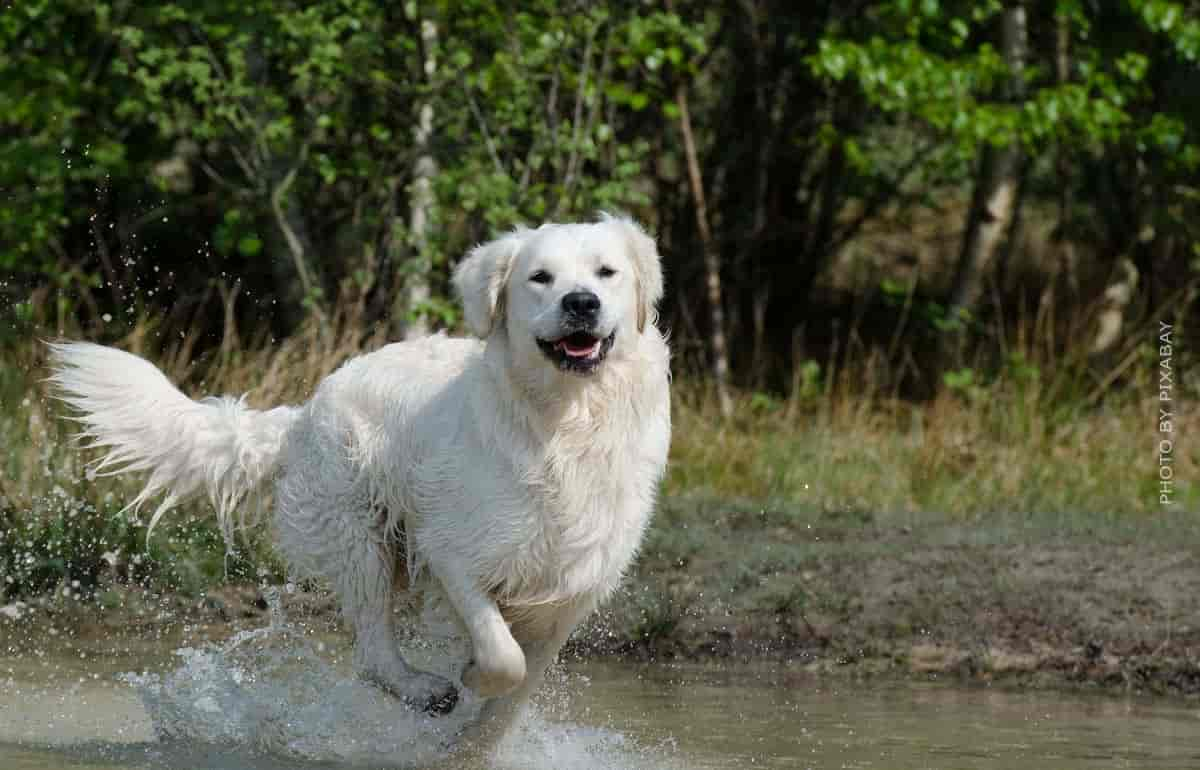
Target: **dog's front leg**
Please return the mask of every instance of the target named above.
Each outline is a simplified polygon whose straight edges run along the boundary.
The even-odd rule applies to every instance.
[[[335,585],[342,603],[343,613],[354,629],[354,665],[359,676],[378,685],[413,707],[434,715],[447,713],[457,704],[458,694],[453,684],[445,678],[410,667],[400,654],[396,644],[393,615],[394,591],[393,584],[394,556],[386,545],[362,534],[357,537],[348,529],[340,534],[349,555],[333,575]]]
[[[524,707],[542,684],[546,672],[555,661],[560,650],[576,626],[595,605],[589,598],[569,604],[552,607],[548,605],[523,617],[514,624],[517,637],[525,654],[527,672],[523,682],[512,691],[501,697],[492,698],[484,706],[477,721],[471,724],[459,737],[461,748],[456,757],[481,756],[490,752],[518,721]]]
[[[448,597],[464,624],[472,642],[472,657],[462,675],[463,684],[482,697],[496,697],[512,691],[524,682],[526,675],[526,662],[524,652],[513,636],[497,604],[477,582],[468,570],[457,564],[431,564],[434,573],[441,583]]]

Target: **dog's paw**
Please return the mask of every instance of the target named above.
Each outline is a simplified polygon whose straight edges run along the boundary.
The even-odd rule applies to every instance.
[[[506,695],[514,690],[524,681],[526,674],[524,655],[499,660],[491,658],[490,665],[482,665],[474,659],[469,660],[460,678],[463,684],[481,697],[490,698]]]
[[[459,698],[458,690],[449,680],[431,675],[426,675],[431,679],[437,681],[417,696],[405,699],[409,706],[418,709],[432,716],[442,716],[450,713],[457,705]]]
[[[403,702],[408,707],[436,717],[448,714],[456,707],[459,699],[458,690],[450,680],[440,676],[423,672],[415,672],[407,675],[386,677],[370,671],[363,673],[364,678],[380,687]]]

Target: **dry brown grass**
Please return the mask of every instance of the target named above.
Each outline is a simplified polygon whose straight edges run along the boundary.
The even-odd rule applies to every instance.
[[[1072,515],[1147,515],[1159,510],[1156,400],[1153,395],[1120,397],[1070,416],[1027,412],[1011,403],[999,386],[974,397],[945,392],[927,405],[832,397],[789,418],[784,405],[769,407],[743,396],[732,421],[723,424],[704,396],[685,391],[678,396],[667,493],[743,499],[822,510],[848,509],[970,516],[994,512]],[[1176,460],[1176,508],[1196,507],[1199,491],[1194,480],[1200,477],[1200,451],[1195,445],[1182,446]],[[1200,435],[1200,414],[1190,407],[1176,420],[1181,435]]]

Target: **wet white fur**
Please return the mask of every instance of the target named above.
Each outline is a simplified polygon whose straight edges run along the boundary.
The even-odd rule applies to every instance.
[[[151,472],[136,505],[163,491],[167,494],[155,517],[186,496],[206,491],[230,535],[238,506],[262,481],[273,480],[278,545],[296,569],[329,577],[356,632],[355,661],[362,674],[418,706],[453,690],[448,681],[408,667],[393,642],[393,586],[399,570],[434,578],[457,611],[473,643],[473,660],[463,672],[463,683],[491,699],[472,735],[483,746],[505,732],[576,624],[618,586],[649,521],[669,442],[668,349],[653,320],[663,281],[654,242],[628,219],[604,216],[599,222],[522,228],[474,249],[454,272],[468,326],[480,339],[429,338],[393,345],[351,361],[321,383],[308,404],[258,412],[231,398],[190,401],[140,357],[86,343],[56,344],[53,380],[95,444],[110,448],[100,468]],[[616,333],[608,358],[590,377],[559,371],[535,343],[560,336],[562,295],[579,289],[595,292],[602,300],[598,334]],[[553,276],[548,285],[528,280],[539,269]],[[599,275],[601,266],[617,271],[611,278]]]

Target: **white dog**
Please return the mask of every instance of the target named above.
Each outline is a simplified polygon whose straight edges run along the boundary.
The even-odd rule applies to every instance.
[[[453,709],[459,696],[452,681],[410,667],[397,650],[392,609],[396,589],[423,574],[438,581],[469,634],[474,652],[460,680],[487,701],[475,736],[492,743],[510,726],[574,627],[618,585],[646,529],[667,458],[670,430],[668,347],[654,324],[663,281],[655,244],[634,222],[605,215],[598,222],[522,228],[472,250],[453,273],[469,329],[483,341],[437,336],[389,346],[351,361],[321,383],[307,404],[255,412],[233,397],[188,400],[145,360],[87,342],[54,344],[52,382],[86,427],[84,435],[108,450],[99,468],[149,472],[146,487],[132,504],[166,493],[150,524],[181,499],[206,491],[228,540],[235,530],[235,512],[261,483],[273,482],[277,542],[295,569],[327,576],[355,633],[354,662],[361,675],[419,709],[438,715]]]

